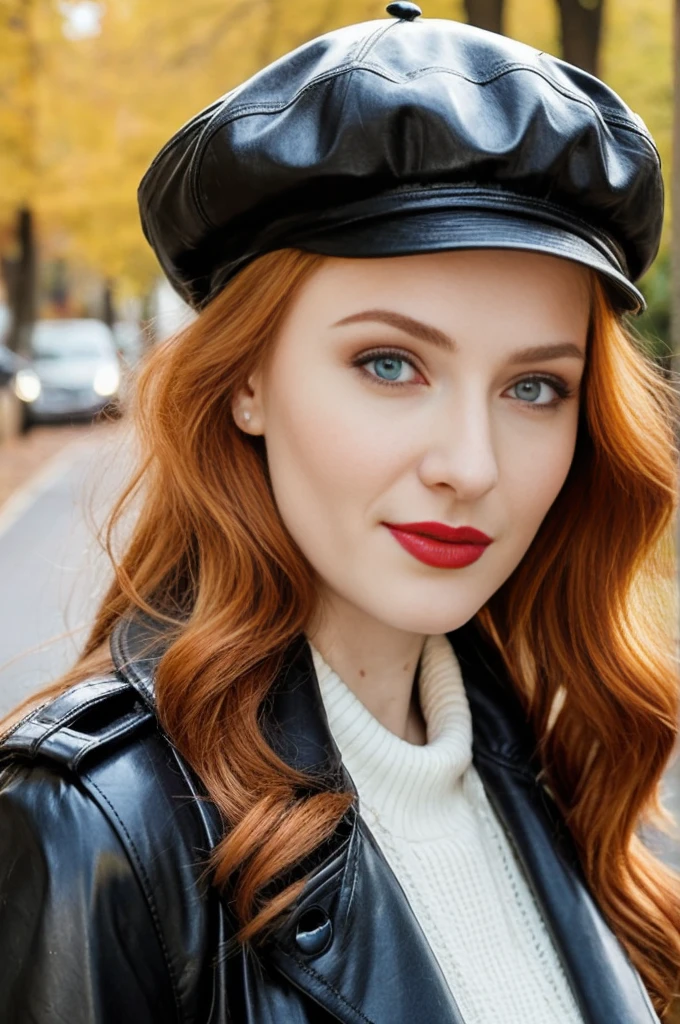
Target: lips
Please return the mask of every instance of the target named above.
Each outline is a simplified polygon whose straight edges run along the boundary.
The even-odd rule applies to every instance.
[[[402,523],[384,523],[389,527],[405,532],[424,535],[442,541],[454,543],[463,542],[488,545],[493,539],[482,532],[470,526],[453,527],[434,521],[426,521],[424,522]]]
[[[440,523],[428,521],[429,522],[394,524],[384,523],[398,542],[412,555],[425,564],[442,568],[460,568],[472,563],[480,557],[492,541],[490,537],[475,528],[467,526],[455,528]]]

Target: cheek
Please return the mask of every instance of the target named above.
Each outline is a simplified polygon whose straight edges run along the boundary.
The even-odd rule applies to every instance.
[[[577,410],[572,417],[564,416],[543,432],[533,431],[526,444],[516,442],[505,453],[506,470],[504,475],[510,515],[519,533],[533,536],[562,488],[573,459],[577,428]]]
[[[369,510],[375,496],[385,489],[403,461],[403,447],[395,436],[395,415],[382,415],[372,410],[354,386],[343,387],[336,374],[326,385],[322,373],[318,373],[314,390],[286,387],[284,374],[277,376],[277,391],[268,398],[266,420],[266,448],[273,489],[282,517],[298,541],[301,530],[333,532],[338,537]]]
[[[313,384],[300,387],[290,367],[283,367],[275,378],[275,391],[271,391],[267,399],[266,418],[267,452],[271,454],[271,462],[301,477],[308,477],[309,486],[335,493],[342,500],[362,495],[379,481],[384,483],[403,461],[403,437],[399,437],[399,419],[393,402],[375,402],[358,384],[352,371],[312,364],[307,358],[308,380],[313,379]]]

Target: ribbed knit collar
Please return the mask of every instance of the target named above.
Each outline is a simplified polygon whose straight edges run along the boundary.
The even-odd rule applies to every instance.
[[[446,835],[449,827],[453,827],[452,802],[463,798],[461,780],[472,759],[472,720],[459,665],[449,639],[443,634],[426,637],[421,659],[419,678],[420,701],[427,728],[426,745],[416,745],[402,739],[387,729],[372,715],[311,643],[310,647],[330,730],[359,794],[361,810],[368,808],[393,834],[416,840]]]

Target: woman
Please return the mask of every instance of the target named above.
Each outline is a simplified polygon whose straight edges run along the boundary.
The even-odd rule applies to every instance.
[[[642,352],[623,315],[645,307],[634,281],[650,266],[658,247],[663,201],[658,155],[642,121],[598,80],[516,42],[458,24],[424,19],[413,3],[389,6],[394,17],[334,31],[283,57],[184,126],[155,159],[139,190],[143,226],[170,280],[200,312],[196,321],[150,354],[139,377],[135,416],[144,457],[112,516],[109,545],[116,572],[78,665],[6,722],[0,802],[0,1018],[5,1022],[434,1022],[649,1022],[668,1019],[680,976],[679,881],[640,842],[639,825],[662,818],[657,789],[676,737],[679,684],[672,631],[654,601],[673,569],[668,537],[678,498],[674,392]],[[113,532],[131,502],[139,503],[133,531],[118,556]]]

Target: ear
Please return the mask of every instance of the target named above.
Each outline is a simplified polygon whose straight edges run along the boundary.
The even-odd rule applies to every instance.
[[[262,404],[261,397],[262,387],[260,375],[254,372],[248,379],[247,385],[236,390],[232,397],[231,403],[232,415],[237,426],[246,433],[257,435],[264,433],[264,419],[262,413]]]

